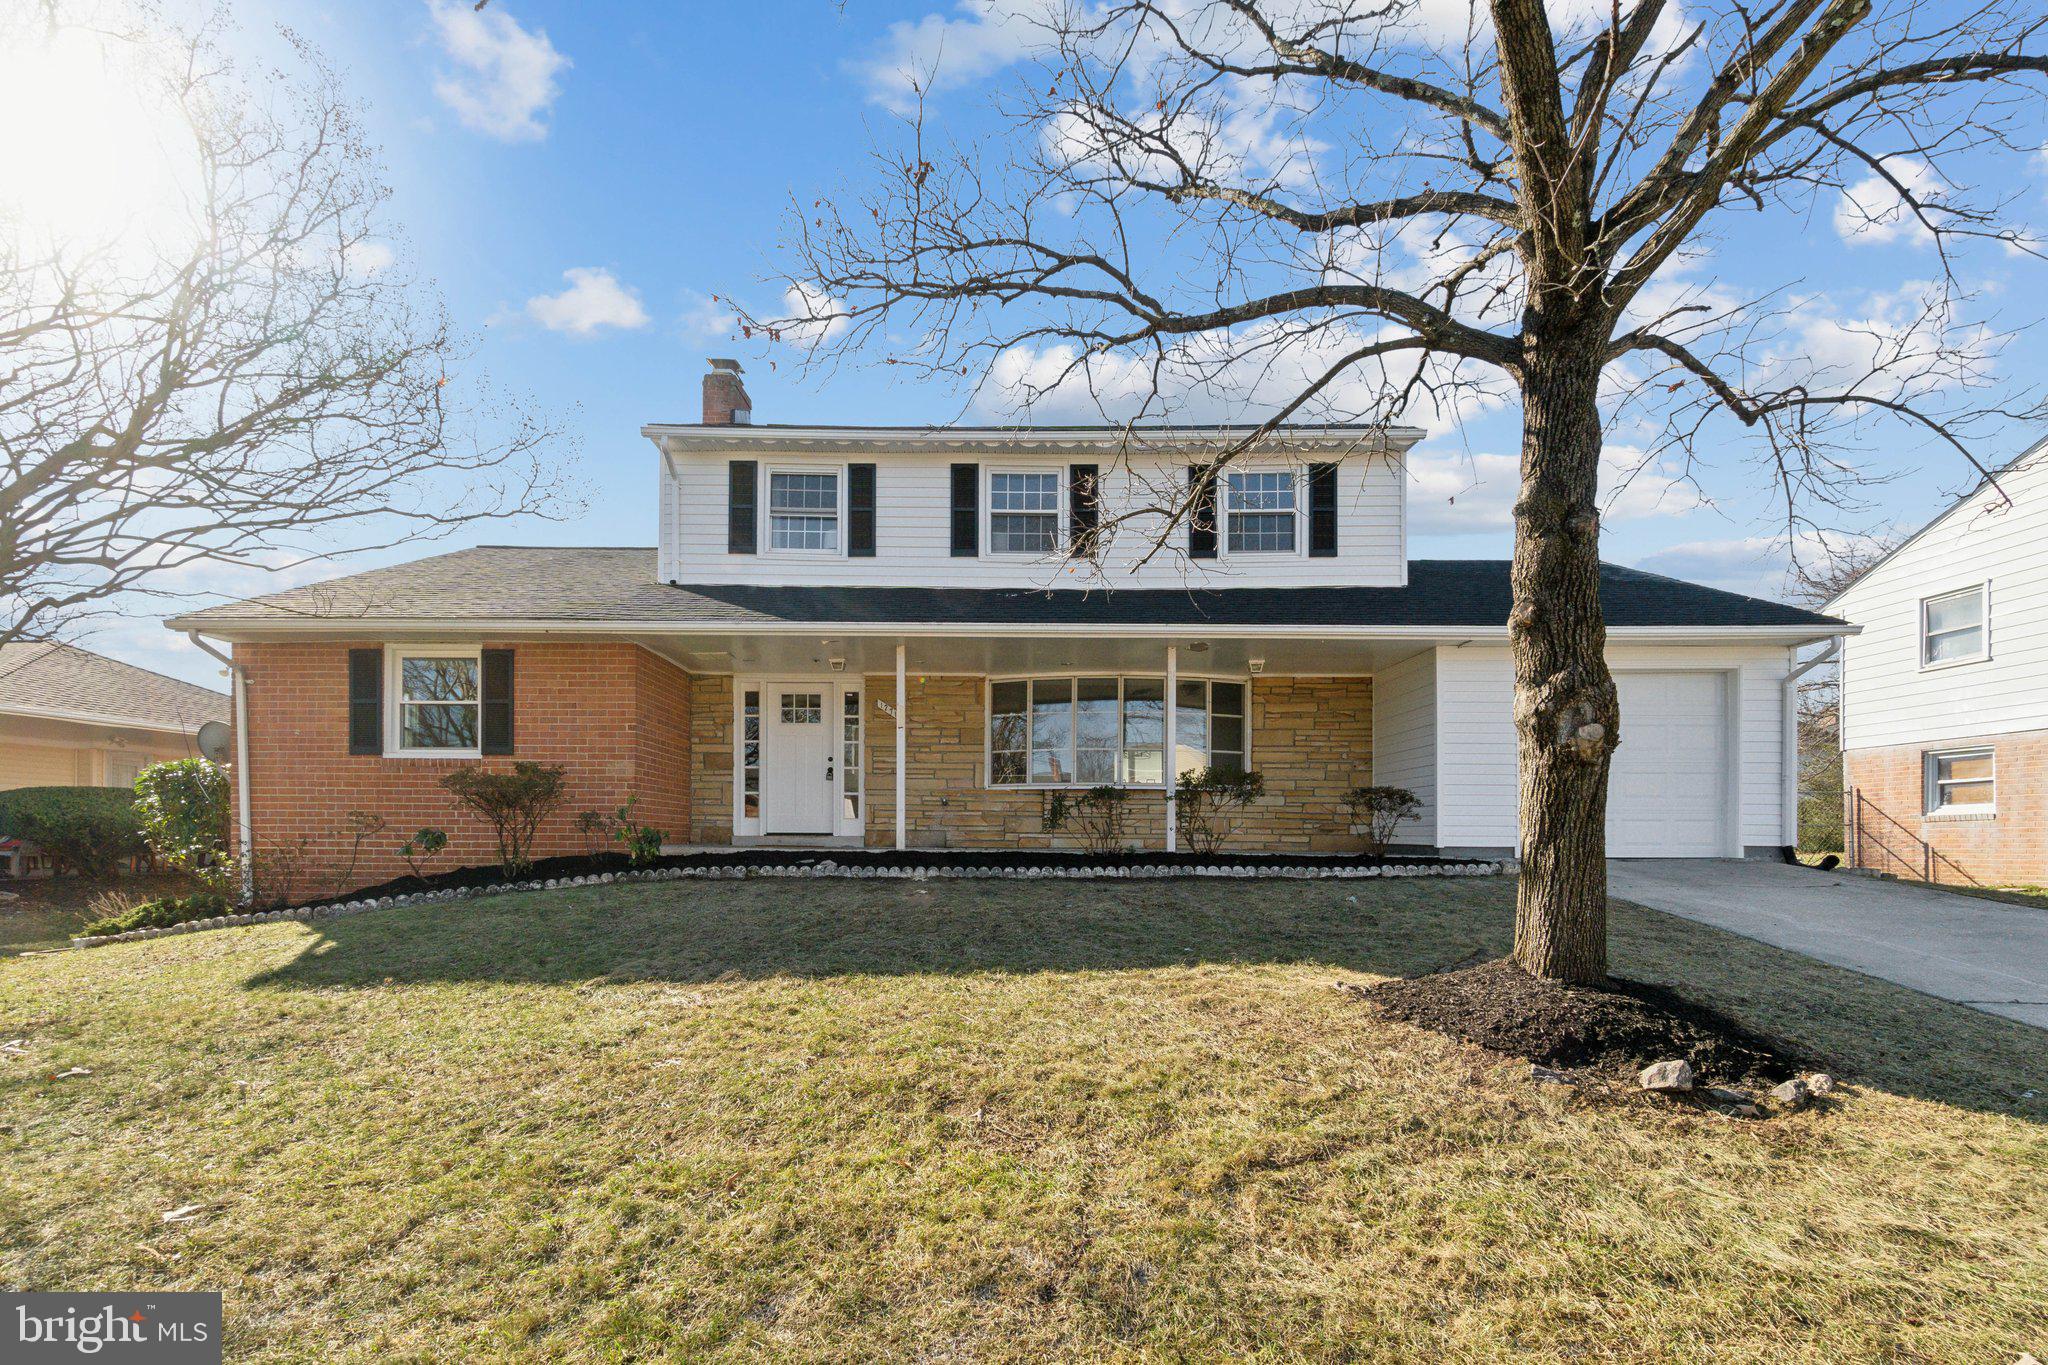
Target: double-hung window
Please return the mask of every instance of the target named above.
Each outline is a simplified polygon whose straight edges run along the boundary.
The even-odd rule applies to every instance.
[[[1930,813],[1988,813],[1995,808],[1995,757],[1990,748],[1941,752],[1931,752],[1926,755],[1926,810]]]
[[[1162,677],[1046,677],[995,681],[990,686],[989,748],[991,784],[1002,786],[1161,786],[1166,772],[1166,691]],[[1199,771],[1207,766],[1242,772],[1246,757],[1246,687],[1239,681],[1181,680],[1176,693],[1175,775]]]
[[[1975,661],[1987,657],[1986,602],[1985,585],[1978,585],[1923,600],[1921,619],[1922,665],[1929,666]]]
[[[839,474],[833,472],[773,471],[769,474],[769,545],[772,550],[835,553],[840,549],[840,509]]]
[[[1058,471],[996,472],[990,474],[989,503],[989,540],[991,553],[1046,555],[1059,549],[1063,477]]]
[[[1298,542],[1298,495],[1296,475],[1291,471],[1249,471],[1227,470],[1223,485],[1226,549],[1230,553],[1294,553]]]
[[[424,650],[393,655],[393,716],[392,741],[399,752],[459,755],[478,753],[480,741],[480,655],[477,651],[443,652]]]

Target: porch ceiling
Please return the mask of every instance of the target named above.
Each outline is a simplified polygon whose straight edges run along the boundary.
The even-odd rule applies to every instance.
[[[994,674],[1046,672],[1135,673],[1163,671],[1165,648],[1177,644],[1182,672],[1244,674],[1254,658],[1263,660],[1266,675],[1372,674],[1444,641],[1409,638],[1383,641],[1261,637],[1205,639],[1199,632],[1167,638],[1020,636],[943,637],[872,635],[709,635],[641,637],[640,643],[695,673],[806,674],[830,671],[832,659],[842,659],[849,674],[893,674],[897,644],[906,645],[908,671],[914,674]]]

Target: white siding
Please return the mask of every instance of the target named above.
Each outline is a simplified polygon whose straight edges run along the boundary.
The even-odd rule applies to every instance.
[[[1517,743],[1512,714],[1513,674],[1506,647],[1476,646],[1438,649],[1438,844],[1448,847],[1510,847],[1518,837]],[[1740,801],[1741,844],[1750,848],[1782,845],[1783,681],[1791,665],[1791,650],[1774,645],[1739,644],[1706,646],[1617,645],[1609,648],[1608,661],[1613,670],[1728,670],[1736,673],[1735,791]],[[1631,724],[1654,723],[1654,718],[1622,715],[1622,742],[1626,745]]]
[[[1376,674],[1373,681],[1373,783],[1410,789],[1421,799],[1420,816],[1398,827],[1395,842],[1434,845],[1437,841],[1436,743],[1436,651],[1428,650]]]
[[[1308,558],[1305,501],[1294,554],[1223,555],[1215,561],[1189,562],[1181,552],[1185,532],[1175,534],[1169,550],[1134,572],[1133,564],[1150,545],[1160,518],[1136,519],[1120,527],[1103,580],[1038,557],[989,555],[985,531],[987,470],[1060,470],[1094,458],[1076,455],[921,452],[874,456],[877,467],[877,554],[871,558],[770,552],[764,532],[759,554],[727,553],[728,460],[757,458],[762,472],[761,503],[767,505],[767,474],[772,469],[843,470],[849,456],[807,454],[781,455],[766,449],[741,456],[679,453],[671,458],[678,475],[672,489],[667,458],[663,468],[661,567],[671,582],[708,583],[1001,587],[1037,586],[1102,587],[1401,585],[1406,580],[1403,464],[1398,454],[1355,454],[1341,460],[1338,477],[1339,552],[1336,557]],[[950,554],[950,464],[957,459],[984,466],[982,555],[956,558]],[[1105,519],[1121,508],[1156,504],[1161,490],[1184,484],[1186,464],[1164,461],[1140,475],[1102,458],[1101,493]],[[1302,468],[1308,458],[1290,461],[1247,460],[1244,468]]]
[[[1999,477],[2014,505],[2008,508],[1991,490],[1980,491],[1849,589],[1834,606],[1834,613],[1863,628],[1861,634],[1845,639],[1843,658],[1844,747],[1857,749],[2048,728],[2048,453]],[[1923,598],[1988,582],[1989,659],[1933,669],[1921,667],[1920,606]]]

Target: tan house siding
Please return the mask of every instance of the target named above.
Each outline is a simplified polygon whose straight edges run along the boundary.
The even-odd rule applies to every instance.
[[[0,741],[0,790],[41,786],[93,785],[93,753],[90,749],[8,742]]]
[[[2048,729],[2024,732],[1850,751],[1846,756],[1846,782],[1859,801],[1851,798],[1847,856],[1850,864],[1913,879],[1989,885],[2048,885]],[[1929,816],[1925,812],[1925,754],[1980,747],[1992,749],[1995,761],[1994,814]]]
[[[1237,819],[1227,848],[1287,852],[1355,851],[1342,793],[1371,781],[1372,687],[1370,678],[1254,678],[1251,689],[1252,766],[1265,776],[1267,796]],[[1042,831],[1043,791],[989,788],[985,779],[985,681],[978,677],[910,677],[907,683],[907,834],[911,847],[1038,848],[1078,846],[1071,836],[1049,836]],[[865,833],[869,846],[888,846],[894,842],[895,747],[893,722],[876,704],[894,697],[894,676],[874,675],[865,679],[869,724],[867,778],[872,801]],[[1140,848],[1164,847],[1164,801],[1158,793],[1134,791],[1128,806],[1131,841]]]

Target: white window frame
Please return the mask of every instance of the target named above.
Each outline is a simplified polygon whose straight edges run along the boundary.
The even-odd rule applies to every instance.
[[[769,557],[809,560],[841,559],[847,557],[848,531],[848,486],[847,467],[843,464],[773,464],[764,470],[760,499],[758,537],[759,554]],[[828,549],[802,549],[775,546],[773,539],[773,488],[775,475],[807,476],[830,475],[835,479],[835,547]]]
[[[1126,684],[1133,680],[1165,683],[1165,673],[1060,670],[1025,674],[988,675],[984,680],[982,785],[987,790],[1011,792],[1065,790],[1085,791],[1102,784],[1137,791],[1162,791],[1166,783],[1132,782],[1122,779],[1126,746],[1124,731],[1127,703]],[[1030,684],[1038,680],[1067,680],[1075,684],[1085,678],[1109,678],[1117,682],[1118,700],[1117,778],[1109,783],[1031,781]],[[1025,780],[1021,782],[996,782],[993,771],[993,696],[997,684],[1018,683],[1026,684]],[[1220,673],[1191,673],[1183,671],[1177,675],[1180,683],[1201,682],[1205,687],[1205,713],[1213,718],[1213,684],[1236,684],[1243,689],[1243,771],[1253,771],[1252,730],[1252,675]],[[1162,768],[1169,782],[1177,780],[1177,737],[1169,734],[1162,741]],[[1210,736],[1205,736],[1204,761],[1213,758],[1213,724]],[[1077,755],[1078,743],[1069,745],[1068,754]],[[1078,727],[1070,723],[1070,731],[1078,738]]]
[[[1306,548],[1305,502],[1306,498],[1306,470],[1287,466],[1259,465],[1233,466],[1224,469],[1218,481],[1218,551],[1220,556],[1268,559],[1303,556]],[[1232,518],[1241,514],[1233,507],[1230,479],[1233,474],[1283,474],[1289,476],[1294,495],[1292,548],[1285,550],[1234,550],[1230,548]],[[1243,515],[1277,515],[1271,512],[1254,511]]]
[[[1071,499],[1068,484],[1069,475],[1065,467],[991,465],[984,467],[981,492],[981,526],[982,544],[988,557],[1002,560],[1041,561],[1061,556],[1070,542],[1069,516]],[[994,548],[994,517],[998,514],[993,505],[995,480],[997,475],[1019,475],[1052,476],[1055,486],[1055,503],[1052,513],[1055,523],[1054,543],[1050,551],[999,551]]]
[[[481,758],[482,733],[482,694],[483,674],[480,645],[446,644],[386,645],[385,657],[384,716],[386,757],[413,759]],[[408,658],[465,659],[474,662],[477,679],[477,697],[476,701],[478,745],[465,748],[407,748],[402,746],[402,713],[406,703],[403,693],[403,660]]]
[[[1997,761],[1995,748],[1989,745],[1926,751],[1923,755],[1923,811],[1926,816],[1944,818],[1995,816],[1997,807]],[[1946,783],[1938,777],[1941,761],[1979,757],[1991,760],[1991,801],[1978,805],[1943,804],[1941,798],[1943,785],[1974,785],[1987,779],[1948,779]]]
[[[1989,585],[1988,581],[1932,594],[1920,599],[1918,614],[1918,635],[1919,663],[1922,671],[1932,671],[1984,662],[1990,658],[1990,630]],[[1980,615],[1977,627],[1980,637],[1980,650],[1972,655],[1940,660],[1930,660],[1929,608],[1935,603],[1972,594],[1977,594]],[[1960,633],[1965,627],[1941,633],[1945,635]]]

